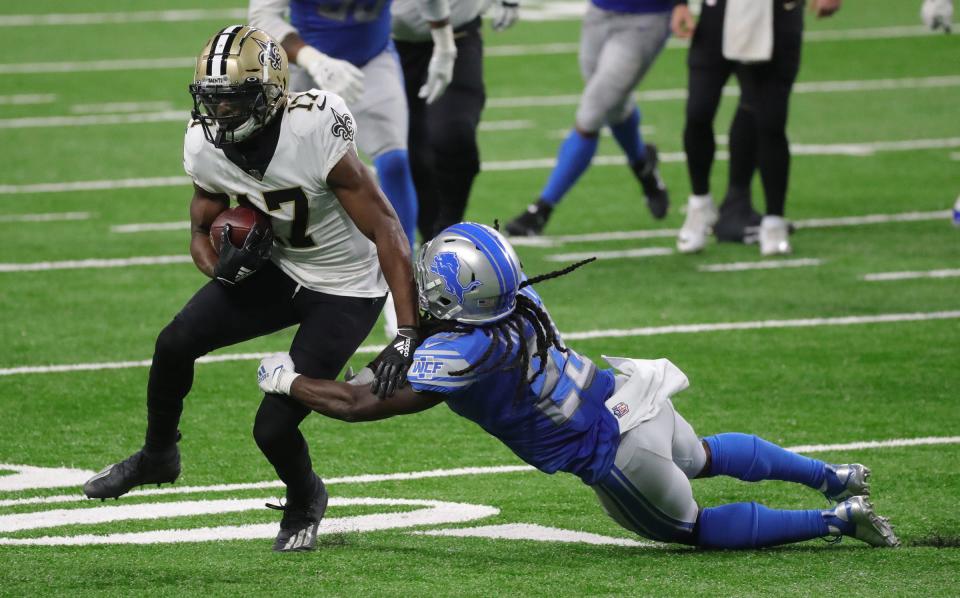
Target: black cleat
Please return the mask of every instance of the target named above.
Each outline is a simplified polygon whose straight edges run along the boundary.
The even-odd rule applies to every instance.
[[[318,490],[313,499],[305,505],[300,505],[290,502],[281,506],[269,504],[265,506],[277,510],[282,510],[284,514],[280,523],[280,531],[275,540],[273,550],[278,552],[305,551],[315,550],[316,545],[318,528],[326,510],[329,496],[321,479],[317,478]]]
[[[658,220],[662,219],[666,216],[669,206],[669,196],[667,188],[660,175],[658,169],[659,162],[658,151],[654,144],[646,144],[646,159],[642,162],[632,164],[631,168],[641,185],[645,196],[647,205],[653,217]]]
[[[749,244],[757,244],[762,215],[754,210],[749,192],[735,189],[730,189],[719,209],[719,217],[713,228],[718,241]]]
[[[116,498],[130,491],[134,487],[146,484],[154,484],[173,483],[178,477],[181,470],[179,452],[175,445],[168,458],[156,459],[148,457],[141,449],[123,461],[109,466],[88,480],[83,487],[84,494],[89,498],[94,499]]]
[[[529,205],[525,211],[506,225],[505,229],[508,235],[513,236],[536,236],[541,234],[552,212],[553,206],[539,198],[535,203]]]

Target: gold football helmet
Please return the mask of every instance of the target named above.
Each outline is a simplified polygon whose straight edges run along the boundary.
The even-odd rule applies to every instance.
[[[257,133],[276,116],[285,104],[289,80],[288,59],[282,47],[264,31],[245,25],[232,25],[221,30],[207,41],[198,59],[193,82],[189,87],[194,103],[192,117],[202,125],[206,139],[217,147],[242,141]]]

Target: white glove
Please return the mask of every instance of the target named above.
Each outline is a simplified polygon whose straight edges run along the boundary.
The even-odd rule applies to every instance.
[[[352,64],[346,61],[334,58],[322,53],[310,46],[304,46],[299,50],[296,61],[298,65],[307,70],[320,89],[330,91],[342,97],[349,106],[360,98],[364,89],[364,75],[362,71]]]
[[[260,389],[264,392],[270,394],[282,394],[289,395],[292,383],[300,375],[294,371],[294,363],[288,353],[276,353],[262,359],[258,371],[258,381]]]
[[[519,3],[514,0],[500,0],[497,4],[492,17],[491,26],[495,32],[500,32],[509,28],[515,24],[519,18]]]
[[[354,374],[352,368],[349,368],[345,375],[345,381],[351,385],[360,386],[372,383],[375,377],[373,370],[368,367],[364,367],[356,374]]]
[[[941,29],[948,34],[951,30],[954,10],[952,0],[924,0],[921,9],[921,18],[925,26],[930,29],[935,31]]]
[[[419,91],[418,96],[430,104],[442,95],[452,80],[454,66],[457,55],[457,51],[453,36],[452,26],[448,24],[440,28],[431,28],[431,34],[434,44],[432,55],[428,67],[427,81]]]

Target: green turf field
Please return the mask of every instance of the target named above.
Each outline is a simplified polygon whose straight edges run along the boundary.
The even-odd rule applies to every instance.
[[[674,401],[701,436],[726,431],[752,432],[831,462],[866,462],[873,470],[873,503],[896,524],[903,548],[875,551],[849,538],[837,547],[818,541],[754,552],[710,552],[642,543],[603,515],[592,492],[572,476],[529,472],[505,447],[444,407],[393,421],[352,425],[311,416],[303,425],[317,470],[330,484],[329,532],[315,553],[278,555],[269,551],[278,516],[261,504],[283,494],[250,434],[259,399],[253,359],[234,355],[285,350],[293,334],[287,331],[219,351],[224,361],[200,364],[181,424],[184,471],[176,486],[103,504],[80,501],[79,486],[89,473],[131,453],[143,440],[147,367],[155,336],[204,280],[190,263],[66,269],[58,261],[187,256],[186,228],[118,233],[117,225],[186,222],[190,190],[181,170],[183,118],[161,114],[189,110],[190,58],[210,35],[231,21],[217,14],[200,20],[48,25],[22,14],[121,12],[131,5],[114,0],[40,1],[0,4],[4,52],[0,62],[0,470],[0,545],[0,594],[337,595],[945,595],[960,595],[960,434],[960,230],[950,225],[949,210],[960,192],[960,39],[919,33],[919,0],[850,0],[833,20],[809,20],[802,68],[791,106],[790,137],[796,146],[787,215],[799,223],[792,257],[774,260],[780,268],[704,272],[703,267],[761,262],[756,246],[710,244],[700,256],[671,252],[689,187],[680,155],[684,102],[651,94],[641,103],[647,135],[670,159],[660,168],[674,198],[668,219],[652,223],[630,172],[622,165],[597,164],[574,188],[549,224],[547,243],[517,247],[528,273],[547,272],[583,254],[662,249],[651,257],[610,257],[538,288],[570,344],[596,361],[603,354],[669,358],[688,374],[692,386]],[[506,34],[487,34],[488,128],[480,133],[484,171],[477,180],[468,217],[481,222],[510,219],[538,194],[549,170],[522,162],[551,159],[573,116],[580,85],[575,52],[529,52],[542,44],[576,44],[577,21],[523,21]],[[770,482],[754,485],[715,478],[693,482],[700,505],[753,500],[778,508],[822,508],[825,500],[811,490]],[[686,85],[685,49],[670,44],[638,91],[681,90]],[[244,8],[238,1],[141,0],[135,10]],[[519,539],[428,535],[507,525]],[[870,282],[865,275],[935,271],[942,275]],[[379,326],[351,365],[362,366],[383,339]],[[188,541],[216,534],[200,528],[223,528],[248,540]],[[717,119],[718,134],[726,132],[735,102],[727,97]],[[181,59],[172,66],[114,63],[114,60]],[[726,161],[714,168],[714,194],[723,193]],[[620,150],[606,136],[597,156],[617,158]],[[572,543],[544,540],[546,530],[574,534]],[[432,470],[435,477],[392,475]],[[582,235],[618,232],[612,240]]]

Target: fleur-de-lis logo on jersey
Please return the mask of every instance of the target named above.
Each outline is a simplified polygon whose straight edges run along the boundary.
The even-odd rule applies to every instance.
[[[334,117],[334,123],[331,129],[332,134],[347,141],[354,141],[354,136],[353,119],[349,113],[342,114],[331,107],[332,113]]]
[[[272,42],[265,42],[255,38],[253,39],[261,49],[261,51],[258,57],[261,65],[265,65],[269,61],[271,68],[278,71],[281,68],[282,60],[278,46]]]
[[[462,304],[463,300],[464,294],[482,285],[482,282],[478,280],[473,280],[465,288],[459,280],[459,274],[461,266],[458,258],[456,254],[451,252],[441,252],[434,256],[433,263],[429,268],[432,272],[440,276],[443,280],[446,291],[456,295],[458,302]]]

